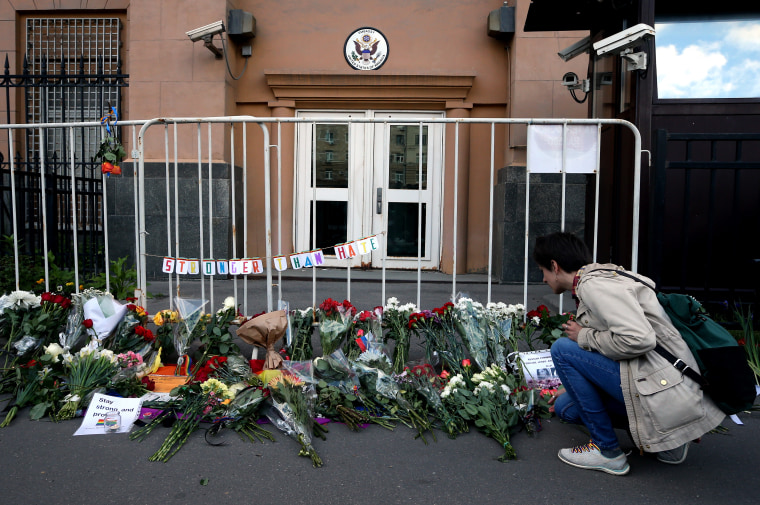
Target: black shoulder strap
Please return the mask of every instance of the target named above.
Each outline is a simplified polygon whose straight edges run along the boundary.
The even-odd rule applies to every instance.
[[[677,369],[699,384],[703,388],[708,385],[703,376],[693,369],[680,359],[662,347],[658,342],[653,350],[661,355],[673,365]],[[602,268],[593,270],[589,272],[598,271],[611,271],[623,276],[630,278],[650,288],[656,293],[658,293],[656,287],[623,270]]]

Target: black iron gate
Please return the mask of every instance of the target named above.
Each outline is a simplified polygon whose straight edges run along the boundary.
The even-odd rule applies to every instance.
[[[75,127],[72,149],[69,127],[15,130],[13,143],[4,138],[0,150],[0,236],[7,237],[13,233],[13,212],[11,194],[11,155],[13,160],[16,201],[17,230],[21,254],[39,258],[43,250],[43,230],[47,229],[48,250],[54,254],[57,265],[73,265],[73,231],[76,226],[81,271],[93,274],[102,269],[104,242],[102,215],[102,177],[99,163],[92,159],[103,135],[102,127]],[[98,58],[96,74],[85,73],[84,58],[79,58],[78,73],[66,73],[67,66],[62,59],[56,73],[47,73],[47,60],[43,56],[38,74],[30,72],[30,65],[25,57],[22,74],[11,74],[7,56],[1,83],[5,98],[8,124],[12,124],[11,110],[15,109],[14,104],[23,105],[24,123],[67,123],[97,121],[119,105],[120,88],[127,86],[128,75],[122,73],[120,63],[116,74],[103,72],[102,58]],[[23,96],[12,100],[13,88],[23,90]],[[72,222],[72,205],[76,205],[77,224]],[[71,183],[76,184],[76,199],[72,201]],[[45,191],[44,200],[41,193],[43,175]],[[46,221],[43,226],[43,201],[45,206]],[[74,155],[72,179],[71,151]],[[40,156],[41,151],[45,156],[44,163]]]
[[[730,301],[757,302],[760,291],[760,246],[756,236],[760,230],[760,134],[720,133],[699,133],[679,134],[658,129],[655,144],[655,166],[652,204],[650,210],[651,235],[649,257],[653,276],[663,290],[686,292],[706,302]]]

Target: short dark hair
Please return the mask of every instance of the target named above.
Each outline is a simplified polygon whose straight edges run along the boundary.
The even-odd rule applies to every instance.
[[[558,232],[537,238],[533,254],[533,259],[541,267],[551,270],[551,261],[553,260],[566,272],[575,272],[583,266],[592,262],[592,256],[590,251],[584,242],[571,233],[563,232]]]

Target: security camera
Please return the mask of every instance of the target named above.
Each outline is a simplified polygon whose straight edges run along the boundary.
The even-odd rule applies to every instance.
[[[201,40],[211,39],[214,35],[219,34],[225,31],[224,25],[222,20],[204,26],[189,31],[185,34],[194,42]]]
[[[611,36],[594,43],[593,48],[598,56],[618,54],[638,44],[639,42],[655,36],[655,30],[650,26],[642,23],[617,33]]]
[[[590,40],[590,36],[587,36],[568,47],[562,50],[557,53],[562,60],[566,62],[575,57],[581,54],[586,53],[590,50],[591,45]]]
[[[577,74],[573,72],[568,72],[563,75],[562,82],[561,82],[563,86],[570,87],[577,86],[579,82]]]

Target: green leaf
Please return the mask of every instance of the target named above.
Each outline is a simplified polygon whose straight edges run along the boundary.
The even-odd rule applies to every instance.
[[[219,345],[220,354],[225,355],[228,353],[229,349],[229,345],[223,343]]]
[[[465,410],[466,410],[469,415],[473,416],[477,415],[478,411],[478,409],[474,406],[473,405],[468,403],[464,405]]]
[[[47,411],[52,405],[48,402],[43,402],[36,405],[30,409],[30,420],[38,420],[44,417]]]
[[[202,478],[200,481],[200,485],[205,486],[208,484],[209,480],[208,478]]]
[[[214,326],[216,327],[213,327],[213,331],[214,335],[219,336],[223,335],[222,334],[221,330],[218,326]]]

